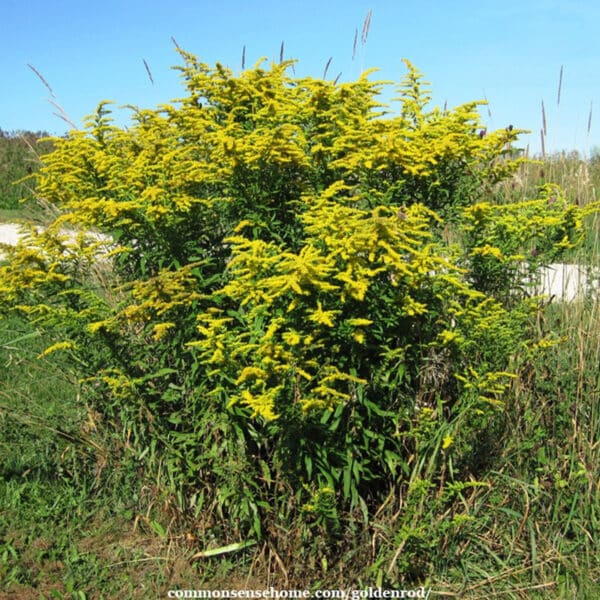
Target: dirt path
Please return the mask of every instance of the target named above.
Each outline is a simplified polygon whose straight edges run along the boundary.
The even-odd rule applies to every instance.
[[[0,223],[0,244],[15,245],[20,237],[19,232],[20,225],[12,223]]]

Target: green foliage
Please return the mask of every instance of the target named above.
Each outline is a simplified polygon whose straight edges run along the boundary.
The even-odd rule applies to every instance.
[[[474,531],[471,499],[487,484],[481,480],[495,464],[499,441],[506,425],[505,403],[523,360],[538,342],[534,321],[540,301],[527,295],[532,272],[580,243],[583,219],[594,207],[583,209],[567,201],[559,189],[545,188],[529,201],[493,202],[501,183],[522,168],[513,148],[519,130],[500,130],[481,137],[477,101],[450,110],[428,109],[429,90],[410,62],[391,111],[377,101],[384,82],[371,82],[368,72],[350,84],[290,76],[290,61],[265,68],[262,63],[238,75],[218,64],[213,69],[182,50],[185,98],[155,110],[132,108],[133,126],[123,130],[112,123],[108,103],[102,102],[83,130],[55,140],[37,179],[37,192],[63,212],[43,233],[33,229],[0,269],[0,306],[29,318],[53,340],[41,355],[59,353],[82,387],[82,398],[114,439],[114,455],[139,464],[156,495],[198,530],[198,543],[212,547],[247,539],[266,540],[280,556],[306,558],[306,569],[338,555],[343,540],[360,552],[360,540],[373,533],[378,514],[390,517],[370,560],[385,562],[389,581],[423,581],[444,547]],[[155,520],[153,530],[166,537],[166,529]],[[300,533],[291,537],[281,533],[292,527]]]
[[[79,423],[83,417],[82,409],[77,400],[77,388],[75,382],[64,374],[61,363],[50,359],[38,360],[37,356],[43,351],[45,344],[41,332],[34,329],[20,319],[0,319],[0,362],[3,372],[0,378],[0,427],[2,434],[0,438],[0,478],[7,480],[21,477],[25,473],[33,473],[42,477],[68,473],[79,434]],[[62,453],[64,461],[59,459]]]
[[[30,176],[38,170],[40,164],[38,156],[39,152],[48,152],[52,147],[49,141],[40,142],[47,134],[39,132],[18,132],[9,133],[0,129],[0,209],[17,209],[24,200],[31,198],[31,187],[33,183]]]
[[[80,400],[76,383],[67,375],[68,371],[59,353],[40,359],[36,358],[49,343],[41,331],[16,318],[0,319],[0,597],[32,595],[36,589],[35,597],[58,598],[75,598],[90,597],[102,588],[104,597],[131,596],[132,586],[124,583],[135,560],[143,557],[143,550],[128,552],[126,547],[131,535],[131,523],[124,520],[133,516],[140,492],[136,479],[137,465],[124,461],[115,448],[108,451],[115,439],[101,437],[97,414],[87,413]],[[115,544],[114,529],[124,538],[124,545]],[[125,557],[125,562],[119,566],[111,566]]]

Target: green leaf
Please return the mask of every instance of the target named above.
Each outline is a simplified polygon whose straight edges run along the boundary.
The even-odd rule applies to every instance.
[[[145,375],[140,381],[145,382],[155,379],[159,378],[164,377],[168,375],[174,374],[178,372],[176,369],[168,368],[165,367],[155,372]]]
[[[163,539],[166,539],[167,535],[167,534],[163,526],[157,521],[152,520],[149,524],[151,528],[157,535]]]
[[[242,542],[234,543],[216,548],[202,551],[197,553],[192,556],[192,559],[201,558],[207,558],[220,555],[233,553],[255,545],[257,543],[256,540],[247,540]]]

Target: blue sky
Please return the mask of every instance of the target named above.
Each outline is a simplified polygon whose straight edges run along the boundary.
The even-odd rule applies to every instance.
[[[30,129],[62,134],[69,128],[49,102],[49,92],[27,65],[32,64],[50,84],[59,104],[78,127],[101,99],[150,108],[183,95],[178,74],[169,67],[180,63],[171,36],[185,49],[211,64],[217,61],[240,70],[242,47],[246,45],[246,66],[263,57],[278,59],[281,42],[285,41],[285,57],[298,59],[297,74],[321,76],[327,59],[332,56],[329,77],[341,72],[343,80],[355,79],[364,68],[379,67],[378,78],[399,81],[405,71],[401,58],[409,58],[432,84],[435,104],[452,106],[468,101],[487,98],[490,108],[481,110],[484,121],[491,129],[512,125],[533,131],[521,139],[521,147],[529,146],[532,153],[540,152],[541,102],[545,103],[547,126],[546,151],[577,150],[587,155],[600,144],[600,4],[596,0],[564,1],[544,0],[456,1],[410,0],[305,0],[253,1],[231,0],[161,0],[0,0],[0,21],[3,25],[0,49],[0,128],[7,130]],[[368,39],[351,58],[355,30],[360,32],[369,9],[372,15]],[[557,98],[561,65],[563,69],[560,105]],[[150,82],[142,60],[150,66],[155,85]],[[118,115],[118,123],[127,123],[127,112]],[[587,128],[591,105],[593,109],[590,133]]]

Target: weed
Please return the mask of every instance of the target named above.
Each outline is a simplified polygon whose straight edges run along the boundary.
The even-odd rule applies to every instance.
[[[134,126],[126,131],[113,125],[108,104],[101,104],[85,130],[56,141],[38,178],[38,190],[62,212],[54,223],[11,252],[1,271],[3,385],[1,395],[0,567],[5,591],[29,587],[56,598],[155,594],[169,586],[265,581],[284,587],[431,586],[436,593],[466,597],[594,597],[600,571],[598,547],[598,304],[592,295],[578,303],[557,305],[526,296],[524,262],[534,269],[566,254],[596,261],[597,236],[583,237],[594,225],[596,163],[573,156],[549,157],[541,164],[527,163],[513,147],[519,131],[511,129],[480,136],[476,102],[451,110],[428,109],[429,89],[411,63],[398,90],[399,115],[384,120],[376,96],[382,85],[363,76],[351,85],[289,76],[282,45],[280,63],[235,74],[221,65],[209,67],[179,48],[188,96],[176,106],[134,111]],[[99,264],[97,244],[84,236],[67,240],[60,232],[66,221],[100,229],[115,240],[108,257]]]

